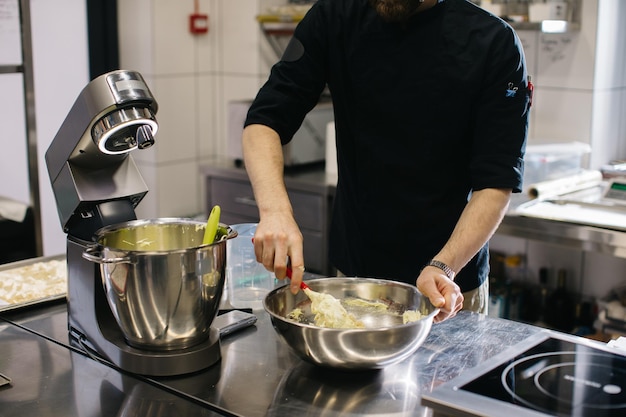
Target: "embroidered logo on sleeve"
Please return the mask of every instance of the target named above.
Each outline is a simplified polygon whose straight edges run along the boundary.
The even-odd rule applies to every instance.
[[[511,82],[508,83],[508,88],[507,88],[505,97],[515,97],[516,94],[518,90],[518,87],[515,87],[513,83]]]

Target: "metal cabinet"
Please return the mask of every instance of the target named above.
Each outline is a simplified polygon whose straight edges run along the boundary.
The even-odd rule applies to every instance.
[[[285,182],[294,212],[295,219],[300,227],[304,240],[304,254],[307,271],[325,275],[332,275],[332,269],[328,261],[328,231],[330,220],[330,201],[329,188],[325,178],[325,173],[317,169],[309,170],[305,168],[286,173]],[[244,168],[239,168],[225,164],[221,166],[202,167],[202,171],[205,181],[206,202],[205,211],[207,215],[215,204],[221,207],[221,222],[228,224],[258,222],[259,214],[252,188]]]

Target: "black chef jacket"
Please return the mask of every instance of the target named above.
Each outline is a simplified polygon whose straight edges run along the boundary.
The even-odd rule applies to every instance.
[[[531,96],[522,47],[513,29],[503,21],[465,0],[447,0],[411,18],[406,24],[386,23],[377,16],[366,0],[318,0],[297,27],[290,44],[251,106],[245,124],[262,124],[277,130],[284,145],[289,142],[307,113],[315,106],[326,84],[333,99],[338,163],[338,180],[330,234],[330,261],[348,276],[377,277],[414,283],[421,269],[446,243],[472,191],[487,188],[510,188],[520,193]],[[488,276],[488,249],[486,244],[455,279],[463,291],[474,289]]]

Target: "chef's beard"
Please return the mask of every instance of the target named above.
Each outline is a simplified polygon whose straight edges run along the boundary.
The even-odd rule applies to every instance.
[[[369,2],[379,16],[389,22],[403,22],[409,19],[418,9],[422,4],[424,0],[369,0]]]

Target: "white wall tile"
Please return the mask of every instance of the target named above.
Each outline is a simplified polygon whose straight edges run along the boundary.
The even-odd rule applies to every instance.
[[[120,67],[126,69],[139,71],[144,77],[153,72],[153,33],[154,29],[153,20],[153,3],[149,0],[135,0],[131,1],[117,1],[118,13],[119,49],[120,63]]]
[[[197,214],[200,210],[200,198],[197,191],[200,179],[196,163],[182,162],[181,163],[165,164],[160,165],[157,169],[158,183],[158,188],[157,203],[159,216],[176,217],[183,217]]]
[[[198,131],[196,148],[200,158],[205,158],[214,155],[218,152],[218,144],[219,140],[217,119],[218,117],[219,100],[217,92],[217,84],[221,82],[221,76],[215,75],[204,75],[200,74],[197,79],[198,87],[198,104],[196,108],[198,124]]]
[[[221,38],[220,31],[220,27],[222,23],[219,17],[219,4],[218,0],[201,0],[200,5],[201,12],[209,15],[209,29],[208,33],[194,36],[194,46],[196,57],[196,72],[200,74],[210,72],[214,72],[218,71],[218,61],[219,53],[218,48]]]
[[[254,75],[233,75],[235,76],[227,75],[223,76],[223,84],[222,82],[224,105],[233,100],[240,100],[253,99],[256,95],[259,89],[258,76]]]
[[[259,13],[259,6],[258,1],[242,0],[229,0],[221,2],[220,13],[220,21],[221,23],[219,35],[224,42],[221,49],[221,71],[228,73],[233,73],[256,74],[258,66],[258,53],[259,35],[258,24],[255,18]]]
[[[162,217],[159,212],[158,202],[159,186],[159,179],[156,166],[154,164],[141,161],[134,157],[138,169],[148,189],[148,193],[144,197],[135,210],[138,219],[149,219]],[[134,152],[133,157],[137,154],[140,152]]]
[[[195,68],[195,36],[189,32],[189,15],[194,12],[194,4],[192,0],[187,0],[183,2],[166,0],[154,0],[154,29],[153,33],[154,51],[154,74],[171,74],[192,73]]]
[[[247,76],[235,76],[225,75],[222,77],[221,90],[222,101],[217,109],[217,132],[218,138],[216,151],[220,155],[225,155],[228,134],[227,130],[228,122],[228,103],[231,101],[236,101],[253,99],[256,95],[259,87],[257,75]]]
[[[149,189],[147,194],[136,209],[137,218],[182,217],[191,216],[198,212],[200,205],[200,197],[198,193],[198,185],[200,178],[195,163],[182,162],[154,165],[137,162],[138,167]]]
[[[152,157],[156,163],[168,162],[193,159],[196,155],[197,115],[197,90],[195,77],[189,75],[185,76],[175,76],[156,78],[151,89],[159,105],[159,109],[156,116],[159,126],[155,146],[142,152],[137,158],[145,159],[150,153],[155,153]]]
[[[262,32],[259,28],[259,48],[258,73],[263,75],[263,83],[267,78],[273,65],[278,61],[282,54],[279,54],[272,46],[266,36],[262,35]]]
[[[259,2],[260,6],[260,10],[265,10],[270,7],[275,6],[279,6],[287,4],[287,0],[260,0]]]
[[[151,191],[142,204],[141,212],[161,216],[170,214],[175,208],[168,206],[165,195],[174,193],[189,203],[184,208],[190,213],[202,209],[198,191],[201,187],[196,179],[195,186],[181,188],[178,183],[171,183],[163,171],[174,171],[173,166],[184,166],[194,178],[198,177],[199,165],[214,156],[226,153],[226,138],[227,104],[230,100],[253,98],[267,75],[259,75],[259,47],[261,32],[255,18],[260,11],[261,3],[273,4],[274,0],[200,0],[199,12],[209,14],[209,32],[205,35],[191,35],[188,29],[188,17],[194,10],[194,2],[190,0],[183,2],[137,0],[129,2],[120,2],[121,25],[120,36],[124,38],[121,49],[122,65],[140,69],[159,104],[157,116],[159,127],[155,147],[135,154],[140,170],[147,169],[151,178]],[[141,16],[137,24],[133,24],[132,16]],[[148,204],[156,206],[154,210],[145,209]]]
[[[536,83],[537,87],[554,87],[578,89],[593,89],[595,37],[591,39],[586,38],[582,32],[573,32],[564,34],[549,34],[543,33],[539,35]]]
[[[548,142],[557,142],[578,141],[590,143],[592,106],[592,91],[561,89],[551,89],[544,88],[535,90],[535,97],[533,102],[534,122],[534,137],[535,143]]]
[[[199,200],[198,213],[203,213],[208,216],[210,209],[207,205],[207,197],[205,177],[201,172],[201,167],[210,166],[214,166],[217,162],[221,164],[222,160],[216,157],[207,157],[198,159],[198,173],[199,178],[196,191]]]
[[[28,171],[28,164],[27,145],[23,79],[22,74],[1,74],[0,79],[0,135],[0,148],[4,150],[0,155],[0,196],[16,200],[26,204],[30,204],[30,191]]]
[[[580,31],[563,34],[539,34],[537,65],[537,72],[534,83],[540,88],[545,87],[554,87],[578,89],[589,89],[593,87],[596,38],[598,0],[581,0],[582,6],[581,15],[582,19]]]
[[[539,31],[524,30],[517,31],[518,38],[519,37],[523,47],[527,65],[528,74],[532,76],[537,72],[538,46],[539,47]]]

